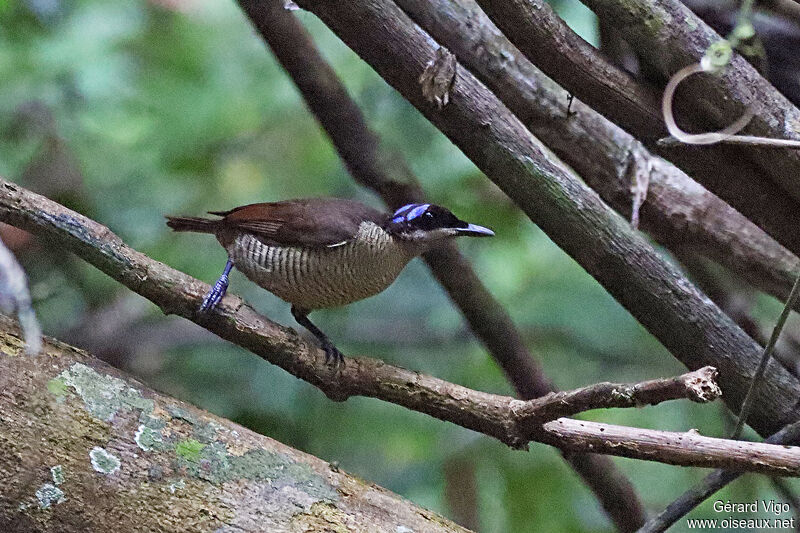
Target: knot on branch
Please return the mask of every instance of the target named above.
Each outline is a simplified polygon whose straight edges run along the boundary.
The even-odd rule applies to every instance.
[[[706,366],[694,372],[684,375],[684,383],[686,388],[687,398],[694,402],[703,403],[707,403],[713,401],[722,396],[722,391],[716,381],[718,374],[717,369],[711,366]]]
[[[457,62],[456,58],[450,51],[445,48],[440,46],[436,51],[436,57],[427,63],[423,72],[420,76],[418,81],[422,88],[422,94],[428,102],[435,104],[440,109],[449,102],[450,95],[450,91],[455,79]]]

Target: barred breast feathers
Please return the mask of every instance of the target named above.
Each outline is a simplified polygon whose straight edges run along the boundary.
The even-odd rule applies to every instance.
[[[367,221],[361,223],[353,239],[323,247],[289,247],[266,244],[252,234],[242,232],[227,246],[229,255],[238,269],[254,282],[295,306],[306,310],[340,306],[377,294],[389,286],[418,251],[404,242],[394,238],[376,223]]]

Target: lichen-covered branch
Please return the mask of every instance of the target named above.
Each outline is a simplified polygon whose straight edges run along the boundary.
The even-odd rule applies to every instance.
[[[514,47],[477,5],[474,0],[396,0],[397,4],[424,29],[456,55],[462,64],[486,84],[532,132],[569,165],[614,209],[630,219],[632,202],[631,184],[644,180],[649,183],[646,199],[641,211],[641,226],[660,243],[672,249],[703,255],[723,265],[759,289],[779,298],[787,297],[800,266],[800,260],[740,213],[668,162],[654,155],[640,142],[582,102],[573,101],[569,115],[564,90],[544,74]]]
[[[416,178],[400,154],[388,153],[378,137],[367,125],[363,115],[335,72],[318,51],[311,38],[294,15],[286,10],[281,0],[240,0],[240,5],[296,85],[308,106],[328,135],[353,178],[359,183],[377,192],[391,208],[424,201],[424,194]],[[529,350],[510,316],[484,285],[453,242],[424,254],[424,259],[434,275],[464,316],[472,331],[502,368],[520,398],[531,399],[552,392],[554,388]],[[645,520],[644,510],[629,480],[620,473],[609,459],[596,455],[581,457],[577,454],[567,454],[565,458],[598,497],[600,503],[621,531],[636,530]]]
[[[495,182],[553,241],[576,260],[681,361],[691,369],[709,365],[718,368],[725,401],[737,412],[760,355],[760,347],[699,291],[672,264],[660,257],[653,247],[550,152],[525,127],[484,85],[459,64],[448,105],[440,110],[425,99],[416,80],[429,62],[435,59],[439,45],[390,0],[363,0],[334,4],[315,0],[298,0],[298,4],[317,15],[384,78],[456,144],[487,176]],[[793,406],[800,400],[800,382],[775,362],[759,396],[759,415],[753,426],[767,434],[799,417]]]
[[[754,150],[744,151],[741,147],[721,146],[685,146],[668,148],[656,144],[663,131],[663,122],[654,127],[652,116],[661,116],[657,99],[637,99],[635,105],[625,103],[637,94],[626,89],[636,84],[630,77],[572,31],[543,0],[476,0],[510,41],[533,63],[560,85],[644,143],[649,149],[674,163],[689,175],[743,214],[796,255],[800,255],[800,233],[796,231],[800,206],[798,199],[786,194],[783,188],[771,179],[766,169],[747,157]],[[709,124],[705,114],[685,109],[682,98],[676,103],[681,123],[700,131],[715,129],[720,125]],[[652,16],[638,12],[634,15],[608,16],[607,24],[626,31],[632,26],[647,28]],[[671,26],[680,27],[682,32],[701,26],[707,28],[702,21],[687,23],[690,18],[679,17],[659,20],[650,29],[668,31]],[[659,47],[659,41],[637,41],[636,50],[671,61],[676,55]],[[788,156],[775,151],[764,151],[767,160],[777,156],[785,160]],[[686,9],[692,20],[699,20]],[[613,4],[618,0],[607,0],[605,4]],[[591,3],[590,8],[599,5],[599,1]],[[624,9],[624,2],[619,0],[620,9]],[[743,86],[748,87],[748,80],[742,80]],[[553,65],[553,58],[559,58],[559,62]],[[599,93],[607,98],[596,98]]]
[[[319,459],[152,390],[81,351],[51,339],[46,342],[41,356],[32,357],[22,354],[20,336],[8,319],[0,317],[0,454],[0,530],[5,531],[80,533],[88,531],[115,531],[121,533],[144,531],[192,532],[199,531],[236,531],[240,532],[357,530],[395,533],[399,531],[466,532],[463,528],[379,487],[360,480]]]
[[[236,296],[228,295],[212,313],[199,313],[197,309],[209,286],[151,259],[127,246],[107,228],[45,198],[6,181],[0,180],[0,220],[22,227],[81,257],[157,305],[165,312],[179,314],[316,386],[334,400],[343,400],[355,395],[372,397],[400,405],[493,437],[513,447],[524,447],[529,441],[540,441],[568,451],[595,451],[592,439],[598,431],[614,435],[600,451],[605,454],[659,461],[661,441],[666,439],[666,463],[750,470],[778,475],[800,474],[800,448],[787,451],[764,445],[752,446],[740,454],[727,449],[741,447],[741,442],[706,438],[692,439],[693,449],[679,454],[671,450],[671,445],[681,434],[607,425],[582,428],[584,423],[564,418],[541,425],[542,420],[560,414],[561,396],[524,401],[473,390],[368,358],[349,358],[345,368],[335,369],[324,363],[324,352],[301,339],[293,330],[279,325],[258,314]],[[635,391],[635,385],[601,385],[600,406],[637,406],[636,397],[654,402],[651,383],[642,391],[622,395],[619,391]],[[676,387],[668,381],[661,389],[681,398],[687,397],[686,387]],[[712,387],[701,387],[710,392],[698,396],[713,400]],[[585,392],[565,393],[585,400]],[[792,457],[795,462],[794,470],[785,464]],[[710,375],[708,369],[699,374]],[[775,463],[770,460],[775,451]]]

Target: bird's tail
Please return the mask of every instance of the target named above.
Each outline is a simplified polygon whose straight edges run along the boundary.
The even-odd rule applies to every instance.
[[[166,221],[167,226],[178,232],[215,233],[218,227],[218,220],[207,219],[200,217],[166,216],[167,222]]]

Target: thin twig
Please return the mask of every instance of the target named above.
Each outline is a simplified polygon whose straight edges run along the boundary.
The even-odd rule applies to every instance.
[[[800,149],[800,141],[788,139],[776,139],[763,137],[744,135],[730,135],[714,139],[713,144],[724,144],[743,145],[763,148]],[[670,136],[659,139],[657,143],[664,147],[674,147],[687,143],[683,138],[679,138],[674,136]],[[688,143],[689,144],[710,144],[712,143]],[[700,135],[715,135],[715,132],[710,134],[697,134]]]
[[[677,125],[673,111],[673,99],[678,85],[691,75],[709,72],[704,63],[700,62],[685,67],[674,74],[670,79],[665,88],[662,99],[662,111],[665,123],[672,137],[661,139],[657,142],[663,146],[672,145],[671,138],[680,143],[695,145],[708,145],[724,143],[729,144],[736,144],[760,147],[800,149],[800,140],[770,138],[748,135],[737,135],[750,121],[754,115],[749,111],[745,113],[730,125],[718,131],[698,134],[691,134],[684,131]]]
[[[673,101],[675,92],[680,84],[690,76],[706,72],[706,68],[700,63],[696,63],[681,69],[672,76],[665,87],[662,99],[662,112],[665,123],[671,135],[685,144],[704,145],[716,144],[732,138],[736,133],[740,131],[749,123],[753,116],[750,112],[744,114],[728,126],[718,131],[698,134],[690,134],[684,131],[677,125],[673,111]]]
[[[752,404],[755,392],[761,381],[778,339],[788,317],[797,300],[800,295],[800,273],[798,276],[764,350],[761,359],[742,403],[738,421],[731,437],[733,439],[739,438],[752,408]]]
[[[527,406],[517,411],[518,415],[543,422],[566,416],[574,415],[591,409],[617,407],[632,407],[657,404],[669,399],[685,398],[700,403],[706,403],[720,397],[722,392],[716,383],[717,371],[712,367],[704,367],[698,370],[675,377],[648,381],[629,386],[611,383],[600,383],[567,392],[551,393],[539,399],[529,401]]]

